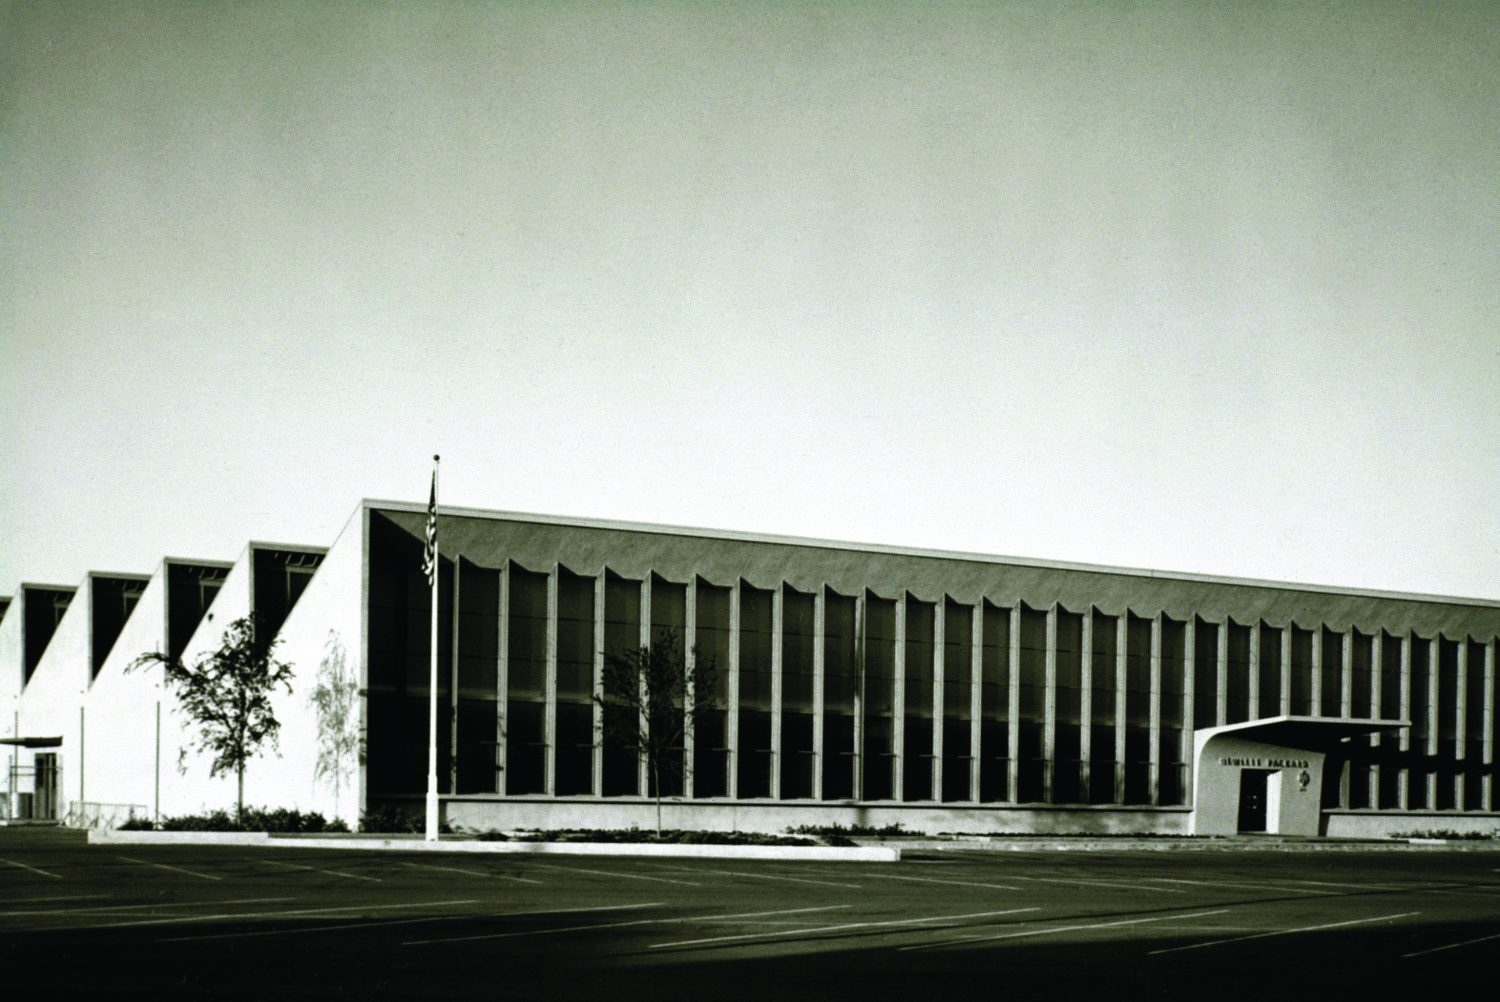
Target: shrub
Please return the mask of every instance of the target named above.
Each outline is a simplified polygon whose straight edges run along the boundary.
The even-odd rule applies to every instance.
[[[287,808],[265,809],[245,808],[242,822],[224,810],[163,818],[158,825],[145,818],[132,818],[120,826],[122,830],[198,831],[224,832],[241,831],[287,833],[311,833],[348,832],[348,825],[340,819],[327,820],[318,812],[305,813]]]
[[[751,832],[735,832],[684,830],[663,830],[658,836],[654,831],[635,829],[624,830],[606,829],[527,830],[514,836],[515,841],[528,842],[581,842],[627,844],[649,843],[670,844],[812,846],[817,844],[813,839]]]
[[[425,834],[425,811],[387,805],[380,805],[362,813],[358,831],[365,833],[410,834]],[[446,823],[440,823],[439,830],[441,834],[452,834],[452,828]]]
[[[906,830],[901,822],[881,826],[855,825],[846,826],[838,824],[822,825],[802,825],[790,827],[786,830],[792,834],[826,837],[835,836],[843,837],[854,836],[918,836],[923,833]]]
[[[1461,832],[1451,829],[1434,829],[1392,833],[1391,837],[1401,839],[1431,839],[1472,841],[1481,840],[1489,840],[1500,837],[1500,830],[1488,832],[1476,831],[1469,831]]]

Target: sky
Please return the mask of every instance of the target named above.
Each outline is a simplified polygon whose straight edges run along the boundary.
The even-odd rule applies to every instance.
[[[1500,600],[1500,3],[1315,3],[55,3],[0,3],[0,595],[25,582],[77,583],[91,570],[151,573],[164,555],[234,560],[248,539],[330,545],[362,497],[425,501],[433,453],[442,453],[442,503]]]

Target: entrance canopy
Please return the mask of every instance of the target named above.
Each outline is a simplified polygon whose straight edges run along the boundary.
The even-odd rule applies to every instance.
[[[1312,750],[1329,748],[1345,738],[1359,735],[1409,728],[1410,720],[1371,718],[1353,718],[1295,715],[1282,715],[1216,727],[1195,730],[1195,743],[1199,749],[1215,737],[1232,734],[1238,738],[1271,744]]]
[[[1321,794],[1325,761],[1331,754],[1340,763],[1339,745],[1358,737],[1410,727],[1409,720],[1283,715],[1194,731],[1194,796],[1190,827],[1195,834],[1230,834],[1247,831],[1300,835],[1319,835]]]
[[[51,748],[61,747],[64,740],[60,737],[16,737],[0,738],[0,745],[9,745],[27,748]]]

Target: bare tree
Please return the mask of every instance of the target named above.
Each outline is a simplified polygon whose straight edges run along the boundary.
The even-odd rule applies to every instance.
[[[699,718],[712,708],[716,666],[711,658],[704,662],[693,648],[693,658],[685,658],[682,640],[675,630],[662,629],[650,645],[605,654],[601,691],[596,700],[603,710],[605,741],[619,751],[634,753],[644,758],[655,802],[657,837],[661,835],[661,800],[664,781],[681,777],[685,769],[685,748]]]
[[[277,640],[258,641],[253,617],[238,618],[225,630],[219,649],[200,656],[192,666],[185,665],[180,658],[159,651],[143,654],[132,662],[127,671],[159,664],[182,709],[199,727],[197,750],[212,756],[211,777],[233,771],[237,778],[237,820],[244,820],[244,774],[247,763],[268,743],[274,749],[280,726],[272,710],[271,697],[280,686],[291,692],[292,666],[273,657]]]
[[[353,769],[359,758],[360,748],[356,702],[359,692],[358,682],[347,663],[345,648],[336,631],[330,630],[325,646],[325,653],[318,670],[316,684],[309,697],[316,713],[318,730],[318,752],[314,774],[316,780],[329,780],[333,789],[335,814],[339,812],[340,794],[344,779]]]

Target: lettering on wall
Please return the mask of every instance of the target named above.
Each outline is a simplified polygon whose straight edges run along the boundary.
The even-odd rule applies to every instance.
[[[1306,769],[1310,767],[1309,761],[1301,759],[1268,758],[1248,757],[1220,757],[1218,761],[1221,766],[1283,769]]]

